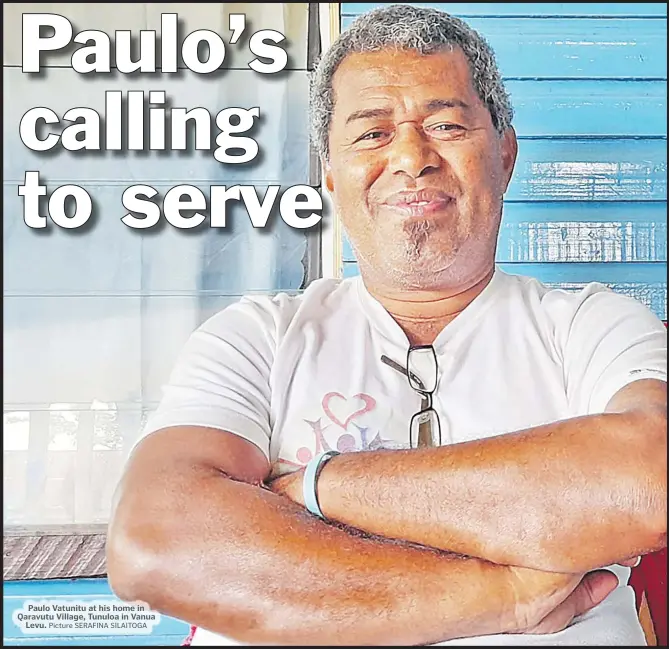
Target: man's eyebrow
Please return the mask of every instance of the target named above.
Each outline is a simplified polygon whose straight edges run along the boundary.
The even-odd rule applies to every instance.
[[[381,117],[388,117],[392,115],[393,111],[389,108],[372,108],[368,109],[363,109],[355,111],[348,116],[345,123],[348,124],[353,121],[363,119],[369,119]]]
[[[450,98],[448,99],[432,99],[425,104],[425,108],[427,112],[435,112],[442,109],[449,108],[457,108],[470,109],[470,105],[460,99]]]

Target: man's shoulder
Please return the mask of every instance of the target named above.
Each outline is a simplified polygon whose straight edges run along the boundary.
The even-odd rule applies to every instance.
[[[508,295],[520,300],[527,310],[540,318],[544,318],[554,325],[570,327],[577,321],[587,321],[599,327],[604,327],[616,319],[628,317],[639,318],[652,325],[662,325],[662,321],[645,304],[635,297],[616,291],[609,286],[597,281],[592,281],[571,287],[567,282],[557,285],[545,283],[534,277],[523,275],[515,275],[504,273],[503,283]]]

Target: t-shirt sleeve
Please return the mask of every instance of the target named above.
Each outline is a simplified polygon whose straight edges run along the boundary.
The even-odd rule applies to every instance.
[[[611,399],[618,391],[633,381],[650,378],[667,381],[667,332],[663,323],[651,310],[638,300],[615,292],[600,284],[591,284],[583,290],[563,330],[563,345],[565,379],[568,397],[578,413],[591,414],[603,412]]]
[[[192,333],[180,353],[167,382],[162,389],[162,397],[157,409],[149,418],[140,438],[165,427],[178,426],[203,426],[227,431],[242,437],[258,446],[269,460],[270,420],[270,377],[276,344],[276,325],[271,311],[250,298],[242,298],[239,302],[229,306],[210,318]]]

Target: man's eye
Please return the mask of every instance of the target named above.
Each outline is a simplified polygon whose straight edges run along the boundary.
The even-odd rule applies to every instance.
[[[444,123],[440,124],[437,124],[428,128],[428,130],[433,132],[440,133],[457,133],[463,131],[464,129],[463,127],[457,124],[449,123]]]
[[[359,142],[361,140],[371,140],[378,139],[384,136],[386,134],[382,131],[372,131],[365,134],[359,138]]]

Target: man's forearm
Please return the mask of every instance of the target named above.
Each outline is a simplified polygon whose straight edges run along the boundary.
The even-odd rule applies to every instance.
[[[503,632],[510,630],[514,604],[508,588],[508,569],[475,559],[450,557],[436,551],[354,535],[316,519],[294,503],[260,487],[227,479],[213,469],[176,467],[149,480],[143,474],[142,485],[134,484],[132,474],[126,479],[111,529],[109,555],[110,580],[120,598],[145,601],[154,609],[240,641],[255,644],[425,644],[452,638]]]
[[[526,431],[434,449],[367,452],[337,456],[324,467],[318,482],[318,499],[326,517],[388,538],[399,538],[500,563],[553,571],[580,572],[662,547],[666,540],[666,437],[664,452],[655,439],[642,439],[653,431],[641,430],[632,414],[604,414],[559,422]]]

